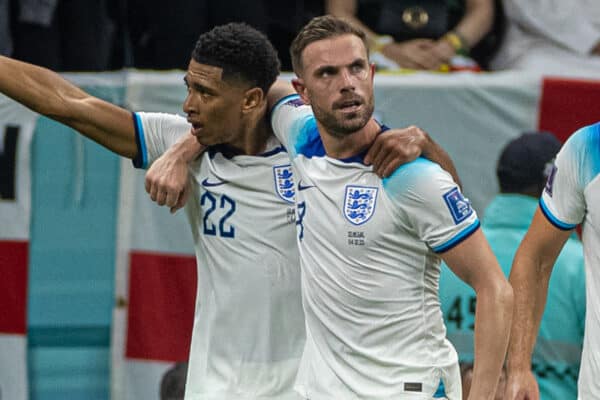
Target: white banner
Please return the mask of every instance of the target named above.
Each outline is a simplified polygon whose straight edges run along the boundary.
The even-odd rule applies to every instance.
[[[0,314],[0,399],[26,400],[28,396],[26,355],[27,345],[26,332],[27,312],[26,308],[27,300],[28,253],[30,236],[31,200],[30,148],[34,128],[37,118],[36,114],[0,95],[0,277],[0,303],[2,307]]]

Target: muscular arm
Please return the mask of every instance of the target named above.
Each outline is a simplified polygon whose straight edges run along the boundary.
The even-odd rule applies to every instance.
[[[90,95],[64,79],[54,72],[44,68],[5,57],[0,57],[0,92],[31,109],[37,112],[72,128],[110,150],[120,155],[133,159],[137,153],[133,120],[130,112],[115,105]]]
[[[271,112],[273,108],[279,101],[285,97],[296,93],[291,83],[282,79],[277,79],[275,83],[272,85],[267,94],[267,103],[269,112]]]
[[[515,297],[514,318],[511,331],[511,338],[508,353],[507,367],[508,371],[507,399],[529,398],[534,399],[539,398],[537,385],[531,371],[532,355],[546,300],[550,276],[554,263],[571,232],[560,230],[550,223],[538,208],[529,229],[517,251],[513,263],[509,280],[514,289]],[[524,395],[530,397],[518,397]]]
[[[475,320],[475,360],[472,385],[468,398],[473,400],[486,399],[493,399],[498,381],[501,374],[509,338],[509,334],[513,305],[513,295],[511,287],[506,280],[498,263],[481,230],[477,230],[471,236],[455,247],[442,254],[442,258],[455,274],[475,290],[477,297]]]

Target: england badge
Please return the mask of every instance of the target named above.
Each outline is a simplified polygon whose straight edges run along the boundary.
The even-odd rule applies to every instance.
[[[273,167],[275,186],[276,191],[279,196],[280,197],[287,202],[294,203],[295,197],[295,192],[292,168],[290,164],[285,164],[287,165],[282,165]]]
[[[350,185],[346,187],[344,203],[344,215],[348,221],[355,225],[361,225],[367,222],[372,216],[375,210],[378,188],[372,187],[368,187]]]

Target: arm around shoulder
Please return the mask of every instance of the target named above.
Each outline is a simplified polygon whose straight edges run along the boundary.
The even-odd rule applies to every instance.
[[[284,80],[280,78],[275,81],[267,94],[268,110],[271,111],[279,101],[285,97],[296,93],[290,82]]]
[[[182,137],[167,150],[163,155],[153,162],[146,174],[145,181],[145,188],[151,199],[161,206],[167,205],[172,213],[183,207],[187,201],[190,191],[188,179],[189,174],[188,169],[189,163],[198,158],[207,147],[201,145],[193,135],[187,134]]]

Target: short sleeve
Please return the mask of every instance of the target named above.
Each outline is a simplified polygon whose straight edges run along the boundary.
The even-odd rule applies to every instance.
[[[584,191],[589,183],[598,173],[600,169],[600,123],[580,129],[569,138],[560,151],[557,156],[540,201],[540,208],[548,220],[556,227],[563,230],[569,230],[574,228],[583,221],[586,212],[585,195]]]
[[[311,107],[303,102],[298,95],[294,94],[282,98],[273,108],[271,114],[271,122],[274,133],[281,143],[285,146],[292,157],[295,155],[295,149],[300,141],[304,140],[306,131],[309,130],[314,130],[314,118]]]
[[[138,149],[138,155],[133,161],[135,168],[147,168],[183,135],[190,132],[190,125],[185,118],[174,114],[156,113],[148,113],[140,112],[138,113],[133,113],[134,124],[136,133],[136,142]]]
[[[451,176],[438,165],[423,158],[420,158],[401,167],[388,178],[384,179],[384,189],[398,209],[399,215],[407,220],[419,238],[429,246],[435,253],[442,253],[456,246],[478,229],[480,224],[476,213],[468,199],[463,196],[457,184],[453,181]]]

